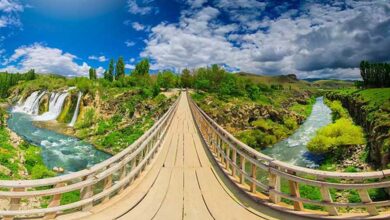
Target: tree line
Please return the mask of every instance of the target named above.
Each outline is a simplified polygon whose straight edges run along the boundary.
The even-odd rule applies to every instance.
[[[10,88],[15,85],[20,81],[25,80],[32,80],[36,79],[36,75],[34,69],[22,74],[18,73],[15,74],[11,73],[3,72],[5,73],[0,73],[0,98],[5,98],[9,95],[8,93]]]
[[[367,88],[380,87],[390,87],[390,63],[371,63],[367,61],[361,61],[360,66],[360,72],[363,79],[363,86]]]

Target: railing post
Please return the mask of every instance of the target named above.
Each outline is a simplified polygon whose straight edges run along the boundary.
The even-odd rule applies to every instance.
[[[137,156],[135,156],[131,162],[131,170],[132,170],[136,169],[137,165]],[[131,177],[130,183],[136,178],[138,174],[136,172],[133,177],[132,179]]]
[[[365,208],[366,208],[369,214],[374,216],[379,214],[375,206],[376,205],[371,205],[369,204],[373,202],[372,201],[369,195],[367,190],[365,189],[358,189],[358,192],[362,202],[366,204]]]
[[[321,195],[322,197],[322,201],[323,201],[327,203],[332,203],[333,201],[333,200],[330,193],[329,188],[324,185],[323,184],[320,188]],[[325,207],[328,212],[329,215],[334,216],[338,216],[338,212],[336,207],[334,206],[327,206]],[[318,181],[324,181],[324,179],[322,178],[317,178]]]
[[[230,167],[229,166],[230,162],[229,164],[230,154],[230,145],[228,144],[226,144],[226,148],[225,153],[226,151],[225,155],[226,154],[225,162],[226,160],[225,169],[229,172]]]
[[[320,189],[323,201],[327,203],[332,203],[333,201],[330,194],[329,189],[328,187],[323,186],[322,185]],[[338,215],[338,212],[335,206],[326,206],[327,212],[328,210],[329,215],[336,216]]]
[[[111,189],[112,183],[112,174],[111,174],[104,179],[104,184],[103,189],[104,191],[109,189],[110,187]],[[108,201],[110,197],[109,193],[108,195],[103,198],[102,203],[104,203]],[[110,165],[106,168],[108,169],[113,165]]]
[[[18,210],[20,206],[20,204],[21,198],[11,198],[10,201],[10,206],[9,210]],[[26,190],[23,188],[12,188],[12,191],[17,192],[22,192]],[[5,216],[4,215],[3,220],[13,220],[14,218],[14,216]]]
[[[256,166],[255,164],[251,164],[251,176],[252,178],[251,185],[250,189],[252,193],[256,193],[256,184],[254,180],[258,179],[257,178],[256,171]]]
[[[299,186],[297,182],[290,180],[288,180],[289,184],[290,192],[291,195],[297,198],[300,198]],[[296,201],[293,202],[294,206],[294,210],[298,211],[302,211],[304,209],[303,206],[302,202]],[[289,174],[295,175],[296,173],[293,171],[288,171]]]
[[[271,172],[271,168],[269,171],[269,186],[270,190],[269,194],[269,198],[271,202],[276,204],[280,202],[281,201],[280,196],[273,192],[272,190],[274,190],[280,192],[281,188],[281,180],[280,176],[277,175]],[[274,167],[273,168],[277,169],[278,168]],[[271,165],[269,166],[273,167]]]
[[[93,185],[90,185],[85,187],[80,190],[80,194],[81,200],[83,200],[91,198],[93,195]],[[93,203],[91,202],[86,204],[82,207],[82,211],[86,211],[90,210],[93,206]],[[90,174],[89,176],[82,178],[85,179],[83,180],[90,179],[94,178],[94,174]]]
[[[126,176],[127,172],[126,166],[128,165],[124,165],[120,170],[120,175],[119,180],[123,180]],[[120,193],[125,189],[125,185],[123,185],[119,190],[118,194],[119,193]]]
[[[233,149],[232,154],[233,165],[234,164],[232,167],[232,176],[235,177],[236,177],[236,173],[237,159],[237,154],[236,149]]]
[[[48,207],[55,207],[60,205],[61,201],[62,194],[55,194],[57,195],[53,195],[53,197]],[[51,212],[53,213],[46,213],[43,219],[53,219],[55,218],[57,214],[56,212]],[[54,187],[57,188],[58,188],[66,186],[66,183],[59,183]]]
[[[245,182],[245,158],[243,155],[240,155],[240,159],[241,171],[242,171],[240,175],[240,184],[244,184]]]

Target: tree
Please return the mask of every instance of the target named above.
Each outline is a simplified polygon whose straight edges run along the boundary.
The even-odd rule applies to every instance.
[[[157,80],[157,84],[161,87],[167,89],[169,89],[175,87],[177,81],[177,77],[173,72],[169,71],[165,71],[162,73],[158,73]]]
[[[108,70],[104,75],[104,78],[107,80],[112,82],[114,79],[114,60],[112,59],[110,59]]]
[[[119,58],[116,65],[115,79],[117,80],[124,77],[125,75],[125,66],[124,62],[123,57],[119,57]]]
[[[149,76],[149,70],[150,66],[149,61],[148,59],[144,59],[138,63],[135,68],[133,72],[132,71],[132,76],[139,77],[145,76]]]
[[[189,70],[188,69],[184,69],[182,72],[181,77],[181,82],[183,87],[186,88],[190,88],[192,87],[193,79],[193,78]]]
[[[29,70],[26,74],[26,80],[32,80],[36,79],[36,76],[35,71],[36,70],[33,69]]]
[[[91,67],[89,70],[89,76],[90,80],[96,80],[97,78],[96,69],[95,69]]]
[[[360,72],[363,79],[364,85],[366,88],[375,87],[390,87],[390,64],[388,63],[371,63],[367,61],[361,61],[360,66]]]

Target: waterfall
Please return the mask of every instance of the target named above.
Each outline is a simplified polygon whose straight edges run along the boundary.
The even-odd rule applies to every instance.
[[[21,112],[26,113],[32,115],[37,115],[39,111],[39,104],[40,100],[46,93],[44,90],[41,94],[40,91],[35,91],[28,97],[24,103],[25,104],[19,103],[18,103],[17,107],[16,105],[13,109],[14,112]]]
[[[82,92],[79,92],[78,94],[78,98],[76,108],[74,114],[70,123],[69,122],[69,126],[74,127],[75,124],[79,113],[79,108],[81,100],[82,94]]]
[[[34,117],[34,120],[37,121],[48,121],[57,119],[57,118],[61,113],[66,97],[67,99],[68,93],[66,92],[64,93],[52,93],[49,102],[49,111],[44,113],[41,115]]]

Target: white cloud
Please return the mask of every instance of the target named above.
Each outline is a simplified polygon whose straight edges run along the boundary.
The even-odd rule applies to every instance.
[[[127,47],[131,47],[135,45],[136,43],[132,41],[129,40],[125,42],[125,44]]]
[[[86,63],[84,62],[80,65],[75,62],[77,58],[76,56],[69,53],[64,52],[60,49],[47,47],[41,44],[37,43],[29,46],[22,46],[16,49],[11,57],[7,60],[5,65],[9,65],[4,68],[0,71],[17,72],[23,72],[27,71],[31,69],[35,69],[39,73],[53,73],[62,75],[67,76],[87,76],[88,72],[91,67]],[[98,75],[105,71],[100,67],[97,69]]]
[[[22,6],[18,1],[8,0],[0,0],[0,28],[3,28],[13,26],[21,26],[20,18],[18,14],[24,10],[23,4]]]
[[[8,0],[0,0],[0,11],[7,13],[16,12],[20,12],[24,9],[22,5],[16,1]]]
[[[128,69],[135,69],[135,65],[131,64],[125,64],[125,68]]]
[[[347,1],[342,5],[336,3],[322,4],[303,4],[299,11],[295,9],[287,10],[286,6],[275,9],[281,14],[275,18],[260,17],[263,10],[267,10],[265,3],[252,0],[241,0],[235,1],[215,0],[215,7],[207,7],[199,9],[184,10],[178,23],[162,23],[152,28],[144,50],[140,56],[149,57],[153,61],[152,65],[162,69],[169,68],[197,67],[216,63],[236,68],[242,71],[269,75],[295,73],[301,78],[312,77],[347,78],[355,79],[360,77],[357,67],[360,60],[365,59],[380,61],[390,60],[389,50],[390,50],[390,3],[381,1],[360,2],[352,1]],[[231,21],[221,20],[219,16],[229,14]]]
[[[138,22],[133,22],[132,25],[133,29],[135,29],[137,31],[141,31],[145,29],[145,26]]]
[[[100,62],[104,62],[108,60],[105,56],[97,56],[91,55],[93,56],[89,56],[88,59],[92,60],[96,60]]]
[[[145,15],[153,13],[151,12],[157,13],[158,11],[158,9],[154,7],[150,6],[140,6],[137,2],[137,0],[129,0],[127,1],[128,7],[128,11],[132,14],[137,15]],[[142,3],[145,5],[147,5],[151,3],[153,1],[148,0],[144,0]]]

